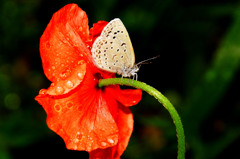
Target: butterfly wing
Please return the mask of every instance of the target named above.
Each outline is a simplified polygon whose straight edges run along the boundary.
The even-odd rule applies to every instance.
[[[133,67],[135,63],[135,57],[134,52],[130,38],[128,33],[125,27],[121,21],[120,19],[116,18],[108,23],[104,28],[101,34],[95,41],[93,44],[92,49],[92,56],[95,64],[98,68],[111,72],[121,74],[124,68],[126,68]]]

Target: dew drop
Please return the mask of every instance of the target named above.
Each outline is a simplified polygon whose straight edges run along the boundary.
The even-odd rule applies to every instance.
[[[63,90],[65,89],[59,86],[57,86],[55,91],[57,95],[58,94],[63,94],[65,90]]]
[[[138,102],[134,100],[133,99],[132,103],[135,104]]]
[[[73,88],[74,85],[72,81],[71,83],[70,79],[68,82],[67,80],[66,87],[69,88]]]
[[[108,141],[109,143],[113,144],[114,142],[114,140],[109,138]]]
[[[55,104],[54,107],[55,111],[60,112],[62,108],[61,108],[60,104]]]
[[[73,140],[74,143],[78,143],[79,141],[80,140],[76,138],[74,139]]]
[[[67,108],[69,109],[73,108],[73,103],[70,101],[66,103]],[[79,133],[79,132],[78,131],[78,133]]]
[[[54,66],[52,66],[53,71],[56,67]]]
[[[54,87],[55,85],[55,83],[51,83],[51,87]]]
[[[84,78],[83,77],[82,73],[79,72],[77,75],[79,78],[80,79]]]
[[[104,147],[108,144],[105,142],[101,142],[101,146]]]
[[[81,60],[77,62],[79,63],[77,64],[82,65],[84,62],[84,60]]]
[[[62,80],[64,80],[68,77],[70,76],[70,70],[67,69],[67,70],[63,72],[59,75]]]
[[[82,111],[82,104],[79,104],[78,109],[77,107],[78,111]]]
[[[39,94],[43,95],[46,94],[47,90],[45,89],[41,89],[39,92]]]
[[[80,54],[81,57],[83,57],[83,54]]]

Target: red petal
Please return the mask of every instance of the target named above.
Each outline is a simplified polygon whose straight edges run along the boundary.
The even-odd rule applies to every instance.
[[[125,106],[131,106],[135,105],[141,100],[142,94],[142,90],[138,89],[122,89],[124,90],[119,90],[114,92],[113,94],[116,99],[117,100],[122,104]]]
[[[92,47],[92,44],[95,40],[101,33],[103,29],[108,23],[109,22],[103,21],[98,21],[98,22],[93,24],[93,26],[90,30],[90,35],[91,43],[90,47]]]
[[[54,131],[63,138],[65,142],[68,149],[92,151],[99,148],[104,149],[116,145],[118,141],[118,129],[116,124],[109,110],[109,102],[103,96],[101,89],[96,89],[97,81],[91,73],[90,71],[87,71],[83,81],[73,92],[61,97],[58,96],[42,95],[37,96],[36,99],[43,107],[47,114],[47,123],[50,129]],[[111,107],[117,107],[116,102],[115,103],[111,103]]]
[[[118,121],[119,137],[118,145],[114,146],[110,148],[104,149],[98,149],[93,151],[89,153],[89,159],[120,159],[120,157],[123,153],[125,150],[127,146],[131,135],[133,130],[133,116],[129,108],[121,106],[118,108],[120,108],[118,112],[118,118],[114,120],[116,120]]]
[[[86,63],[83,61],[79,61],[77,66],[72,70],[68,77],[64,78],[61,80],[59,80],[54,83],[52,83],[48,89],[42,89],[40,92],[40,94],[57,95],[62,95],[66,94],[75,88],[81,83],[84,78],[84,76],[86,72]]]
[[[91,152],[89,152],[89,159],[113,159],[113,158],[116,147],[115,145],[114,147],[112,147],[105,149],[98,149]],[[116,158],[114,158],[114,159],[118,159]]]
[[[122,106],[123,107],[120,107],[118,114],[119,114],[118,121],[117,126],[118,124],[119,134],[119,140],[116,153],[115,151],[114,158],[118,159],[117,158],[121,159],[120,158],[120,157],[123,153],[125,150],[127,146],[133,130],[133,125],[134,123],[133,116],[130,109]]]
[[[44,70],[45,74],[50,81],[55,82],[60,80],[65,79],[70,75],[72,71],[77,65],[78,61],[85,60],[83,61],[88,61],[88,56],[90,56],[90,52],[85,43],[87,40],[89,35],[88,24],[88,19],[86,13],[80,8],[75,4],[69,4],[64,7],[55,13],[52,18],[44,32],[40,40],[40,51]]]

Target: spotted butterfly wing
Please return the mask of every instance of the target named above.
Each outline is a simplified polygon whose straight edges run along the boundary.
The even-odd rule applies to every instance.
[[[122,74],[124,69],[127,68],[131,68],[134,66],[135,62],[135,56],[131,41],[128,33],[124,25],[120,19],[116,18],[111,21],[106,25],[102,31],[101,35],[97,38],[93,44],[91,51],[92,51],[92,55],[95,65],[100,69],[114,73]]]

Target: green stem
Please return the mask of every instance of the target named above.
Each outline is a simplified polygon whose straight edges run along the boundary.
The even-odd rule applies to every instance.
[[[130,86],[141,89],[145,91],[149,94],[156,98],[169,112],[171,116],[176,127],[177,136],[178,140],[178,159],[185,159],[185,139],[183,126],[180,118],[176,110],[169,100],[157,90],[154,88],[142,82],[137,81],[129,79],[121,78],[111,78],[109,79],[104,79],[100,80],[99,84],[99,88],[100,87],[111,85],[123,85]]]

